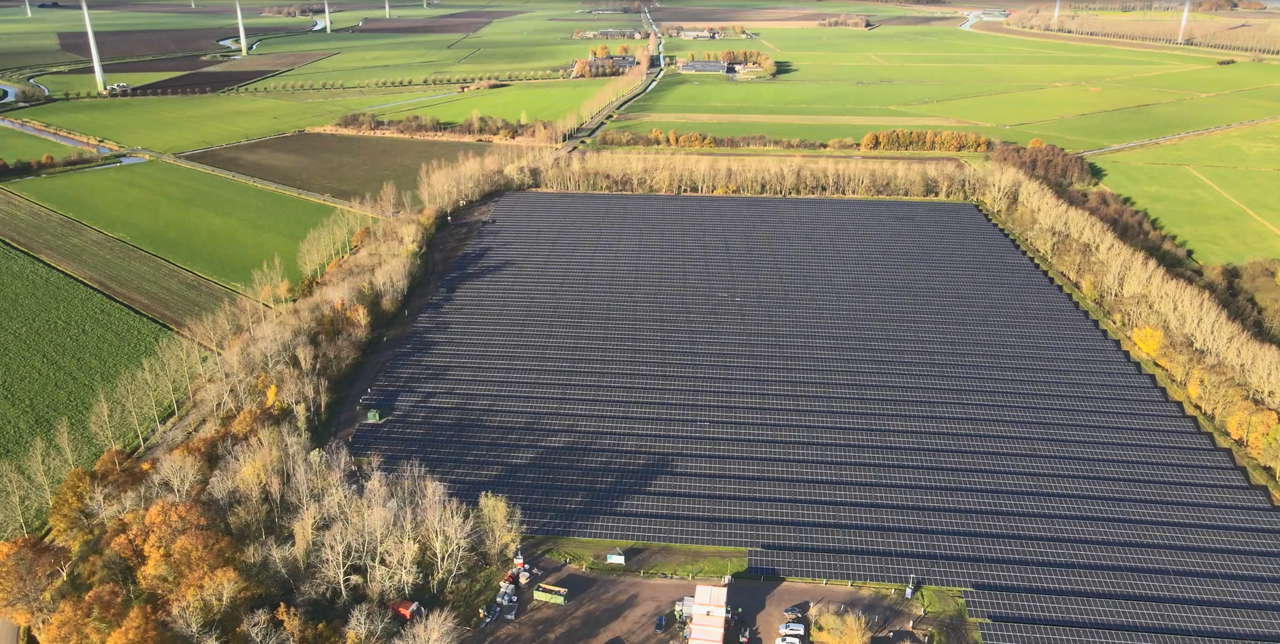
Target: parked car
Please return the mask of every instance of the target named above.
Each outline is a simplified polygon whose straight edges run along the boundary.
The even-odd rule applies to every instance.
[[[655,633],[664,633],[667,627],[666,614],[657,616],[655,623]]]
[[[807,611],[807,603],[800,603],[787,608],[783,612],[786,617],[793,620],[803,616]]]
[[[795,637],[787,636],[783,636],[785,637],[780,637],[775,640],[775,644],[801,644],[801,640]]]
[[[792,622],[788,622],[779,626],[779,635],[789,636],[787,635],[801,636],[805,635],[805,627],[803,624]]]

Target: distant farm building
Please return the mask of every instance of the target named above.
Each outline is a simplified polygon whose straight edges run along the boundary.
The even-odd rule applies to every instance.
[[[715,39],[717,36],[716,32],[705,30],[700,31],[680,31],[679,38],[687,40],[708,40]]]
[[[612,29],[606,29],[597,31],[584,31],[575,33],[575,37],[581,39],[641,39],[642,33],[636,30]]]
[[[625,55],[613,55],[609,56],[593,58],[587,62],[592,76],[605,76],[619,73],[623,73],[636,66],[637,62],[635,56]]]
[[[729,67],[727,63],[719,61],[685,61],[678,66],[681,73],[718,73],[723,74],[728,73]]]

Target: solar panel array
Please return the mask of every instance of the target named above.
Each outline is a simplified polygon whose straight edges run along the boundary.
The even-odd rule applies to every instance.
[[[1194,423],[1004,235],[971,205],[914,202],[517,193],[502,198],[363,404],[384,411],[385,421],[363,424],[352,441],[357,455],[377,455],[392,467],[420,461],[465,498],[492,490],[522,505],[530,533],[749,548],[749,573],[789,577],[937,585],[968,588],[966,604],[988,644],[1099,642],[1154,644],[1280,642],[1280,514]]]

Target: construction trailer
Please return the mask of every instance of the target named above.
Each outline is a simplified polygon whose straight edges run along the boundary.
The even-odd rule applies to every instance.
[[[567,598],[567,589],[546,584],[538,584],[534,589],[533,599],[537,601],[541,601],[554,604],[564,605]]]

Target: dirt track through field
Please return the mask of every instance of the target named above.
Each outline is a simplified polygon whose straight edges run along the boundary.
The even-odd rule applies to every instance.
[[[1214,190],[1230,201],[1274,233],[1280,236],[1280,229],[1275,226],[1254,212],[1218,186],[1198,172],[1191,166],[1184,166],[1190,173],[1194,175]]]
[[[925,126],[929,125],[946,126],[966,126],[979,125],[972,122],[943,117],[874,117],[852,116],[724,114],[682,114],[645,113],[641,114],[624,114],[617,117],[615,121],[641,121],[721,123],[773,123],[796,124],[851,125]]]

